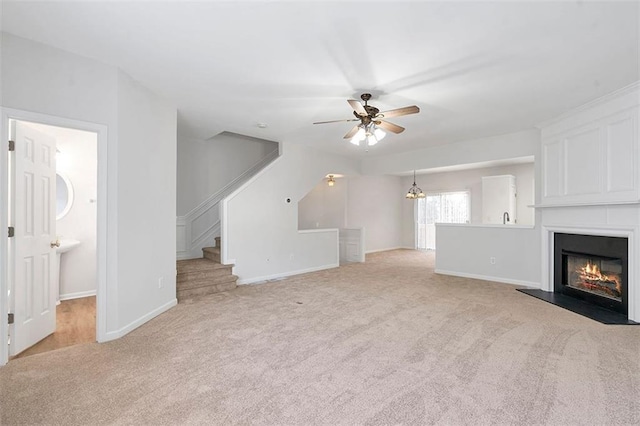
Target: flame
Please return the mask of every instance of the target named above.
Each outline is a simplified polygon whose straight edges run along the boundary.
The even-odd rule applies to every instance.
[[[599,277],[603,277],[597,265],[593,264],[589,261],[586,266],[586,267],[582,269],[588,274],[594,275]]]
[[[622,288],[620,280],[618,276],[610,276],[602,274],[597,264],[595,264],[590,261],[588,261],[586,265],[580,269],[582,276],[590,280],[595,281],[605,281],[614,282],[616,286],[616,291],[621,292]]]

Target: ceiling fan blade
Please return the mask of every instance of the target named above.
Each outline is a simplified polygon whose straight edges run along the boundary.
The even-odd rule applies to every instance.
[[[353,137],[358,131],[360,128],[360,126],[359,125],[355,125],[348,133],[345,134],[344,139],[349,139]]]
[[[346,122],[361,121],[358,119],[345,119],[341,120],[336,120],[317,122],[312,123],[314,124],[323,124],[339,122]]]
[[[392,123],[384,121],[376,121],[375,124],[379,127],[389,131],[393,133],[398,134],[404,131],[406,129],[402,127]]]
[[[396,109],[383,112],[379,113],[380,117],[388,118],[406,115],[413,114],[420,112],[419,107],[415,106],[410,106]]]
[[[367,116],[368,114],[364,107],[363,106],[359,101],[350,99],[351,100],[347,100],[348,102],[356,113],[361,116]]]

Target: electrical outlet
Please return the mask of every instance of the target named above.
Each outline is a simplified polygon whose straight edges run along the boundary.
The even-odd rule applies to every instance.
[[[161,289],[163,288],[164,282],[164,277],[160,277],[158,280],[158,288]]]
[[[490,257],[490,264],[495,265],[496,263],[496,258],[494,257]]]

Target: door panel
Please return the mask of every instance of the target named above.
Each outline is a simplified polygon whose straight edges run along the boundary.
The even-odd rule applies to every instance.
[[[11,216],[15,232],[10,245],[10,267],[14,268],[12,276],[14,323],[10,330],[11,336],[10,354],[15,355],[56,331],[56,296],[53,290],[56,254],[50,243],[56,240],[55,231],[55,139],[29,127],[28,123],[15,122],[15,149],[12,182],[10,186]]]

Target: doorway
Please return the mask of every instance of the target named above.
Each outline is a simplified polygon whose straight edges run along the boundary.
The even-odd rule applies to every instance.
[[[428,193],[425,198],[418,198],[415,208],[415,239],[416,249],[421,250],[436,250],[436,223],[469,223],[470,215],[470,196],[469,191],[451,191],[447,192]]]
[[[54,332],[26,349],[10,347],[10,353],[17,358],[82,343],[96,342],[95,314],[96,310],[95,298],[97,286],[97,261],[96,250],[97,228],[97,133],[17,120],[10,123],[10,130],[26,126],[33,135],[52,140],[55,145],[55,179],[51,180],[55,187],[55,213],[53,245],[58,247],[51,247],[55,252],[51,287],[55,297],[56,323]],[[26,286],[25,280],[13,280],[14,303],[20,293],[15,286]],[[12,186],[19,190],[21,184],[13,185],[9,183],[9,207],[18,197],[12,193]],[[9,270],[15,264],[10,251]],[[12,161],[21,161],[16,154]]]
[[[59,338],[54,332],[53,344],[43,342],[44,346],[54,349],[83,341],[104,341],[106,334],[106,301],[104,297],[106,290],[106,190],[107,126],[5,108],[2,115],[3,134],[10,134],[11,122],[22,122],[39,131],[53,134],[53,138],[62,140],[54,150],[56,163],[62,167],[51,181],[63,190],[52,193],[53,200],[56,204],[51,214],[56,218],[51,244],[59,244],[51,256],[54,270],[60,264],[60,271],[56,270],[52,277],[62,278],[59,282],[60,288],[54,288],[57,280],[52,279],[50,290],[54,295],[53,312],[60,312],[63,322],[75,328],[74,322],[85,324],[90,323],[89,332],[83,331],[81,336]],[[0,276],[0,315],[14,314],[14,324],[9,326],[0,322],[0,366],[8,361],[11,347],[11,355],[16,355],[10,343],[18,337],[16,327],[17,316],[15,301],[14,274],[6,272],[12,261],[9,254],[14,238],[10,238],[5,234],[0,237],[0,263],[4,272]],[[8,206],[13,197],[9,198],[9,176],[14,172],[3,166],[0,178],[3,208],[0,212],[0,219],[11,226],[14,219]],[[10,165],[10,156],[5,151],[0,156],[3,164]],[[85,137],[85,145],[80,145],[78,138]],[[80,316],[73,318],[78,312],[80,308]],[[84,152],[79,151],[78,147],[84,148]]]

